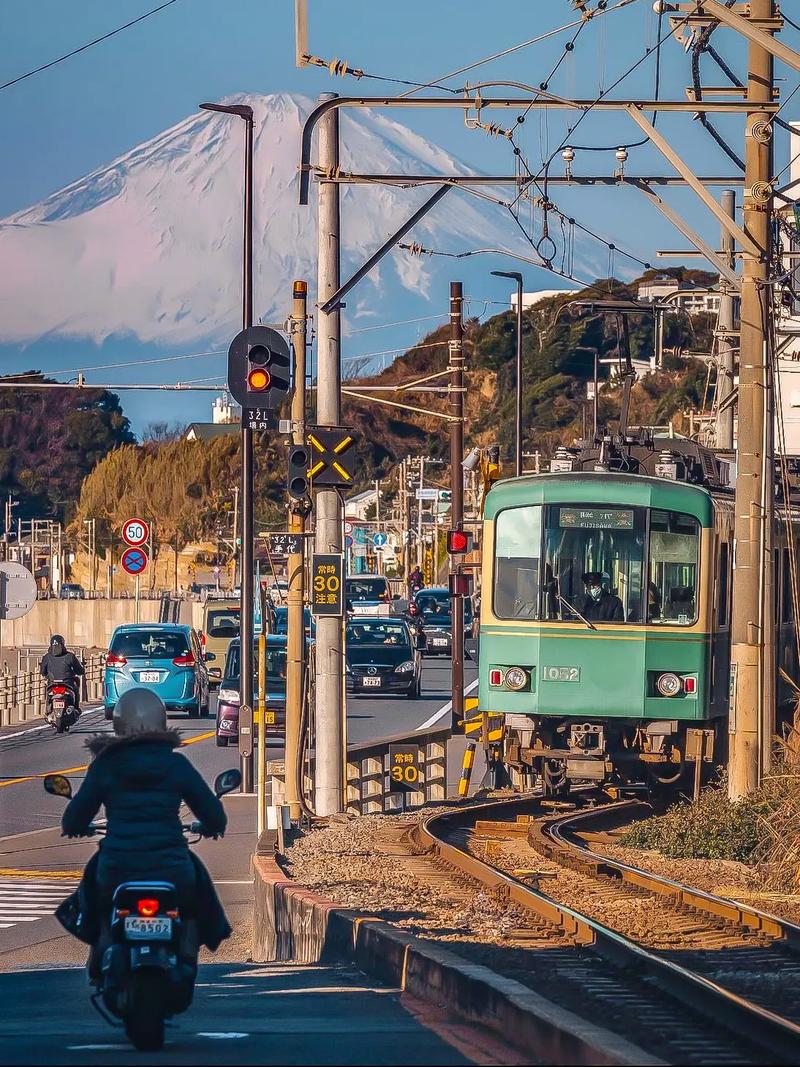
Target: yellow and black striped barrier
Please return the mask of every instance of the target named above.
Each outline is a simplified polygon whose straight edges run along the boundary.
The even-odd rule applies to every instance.
[[[476,741],[468,741],[464,754],[462,764],[462,769],[458,786],[458,794],[459,798],[464,798],[468,796],[469,789],[477,745]]]

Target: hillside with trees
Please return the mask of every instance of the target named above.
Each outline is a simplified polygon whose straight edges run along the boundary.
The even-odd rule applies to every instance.
[[[141,445],[127,444],[104,456],[83,483],[75,522],[96,518],[98,547],[107,548],[126,517],[136,515],[155,522],[158,542],[171,546],[214,541],[222,524],[230,537],[233,490],[239,479],[239,434],[207,441],[182,441],[173,432],[154,435]],[[612,362],[601,366],[600,423],[614,426],[619,411],[620,389],[608,380],[621,351],[616,318],[573,305],[576,299],[635,299],[639,282],[661,272],[652,271],[631,284],[605,279],[576,297],[563,294],[545,300],[523,313],[523,417],[525,450],[548,458],[560,443],[572,443],[592,423],[585,389],[593,374],[595,356]],[[382,394],[391,400],[423,409],[422,415],[350,396],[343,399],[343,423],[358,430],[359,486],[386,475],[408,453],[445,458],[449,447],[447,427],[438,414],[446,410],[447,398],[439,395],[409,392]],[[713,342],[714,315],[673,314],[665,318],[665,367],[637,381],[632,393],[631,423],[645,425],[673,423],[679,431],[686,428],[684,412],[707,403],[714,380],[705,361]],[[515,315],[507,311],[481,322],[475,319],[465,322],[467,446],[497,444],[506,458],[511,455],[514,389]],[[286,514],[286,441],[273,435],[261,435],[256,444],[256,529],[282,528]],[[358,392],[359,385],[405,383],[446,369],[449,328],[443,324],[376,377],[346,383]],[[631,356],[649,360],[654,344],[654,316],[648,312],[630,318]],[[715,279],[712,275],[677,268],[669,273],[706,286]]]
[[[51,518],[66,521],[71,520],[84,478],[111,451],[136,440],[116,395],[106,390],[26,389],[23,383],[51,381],[38,372],[32,371],[21,375],[3,376],[2,383],[20,383],[20,387],[0,389],[0,496],[6,498],[9,493],[20,503],[14,510],[14,518]]]

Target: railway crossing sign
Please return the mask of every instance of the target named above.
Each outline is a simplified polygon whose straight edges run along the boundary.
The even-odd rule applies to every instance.
[[[124,570],[129,574],[136,576],[144,572],[149,562],[148,557],[146,552],[139,548],[129,547],[122,555],[121,560],[121,564]]]
[[[307,441],[311,448],[309,475],[313,486],[318,487],[324,486],[345,487],[354,484],[356,455],[355,451],[356,437],[353,431],[343,427],[311,426],[307,433]]]
[[[311,611],[314,616],[342,616],[344,608],[343,585],[343,555],[335,553],[314,553],[312,557],[311,576]]]
[[[149,540],[150,534],[149,525],[144,521],[137,518],[126,520],[122,528],[122,537],[126,544],[131,547],[139,547],[145,544]]]

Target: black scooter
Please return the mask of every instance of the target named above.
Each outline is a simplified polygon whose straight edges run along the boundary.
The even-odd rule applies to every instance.
[[[48,683],[46,693],[46,707],[45,720],[52,725],[56,733],[60,734],[68,731],[77,721],[80,715],[75,688],[69,683],[62,681],[53,681]]]
[[[114,1022],[105,1012],[122,1019],[128,1039],[139,1051],[159,1051],[164,1043],[165,1020],[188,1009],[192,1002],[196,975],[196,937],[189,927],[195,920],[181,915],[176,888],[170,882],[135,880],[118,885],[114,893],[110,917],[110,943],[103,955],[99,986],[91,1001],[107,1021]],[[237,789],[241,782],[241,774],[236,768],[220,773],[215,781],[214,790],[218,797]],[[42,780],[47,793],[69,799],[72,795],[71,783],[62,775],[48,775]],[[182,825],[184,833],[200,835],[200,822]],[[103,833],[103,825],[91,823],[90,830]],[[181,957],[181,948],[185,943],[194,947]]]

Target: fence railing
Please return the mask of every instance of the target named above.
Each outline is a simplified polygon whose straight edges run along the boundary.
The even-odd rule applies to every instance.
[[[44,715],[46,698],[46,681],[39,673],[38,668],[6,675],[0,675],[0,726],[6,726],[38,718]],[[94,655],[87,658],[84,663],[86,673],[83,688],[82,702],[92,702],[101,698],[104,669],[104,656]]]
[[[447,743],[453,733],[449,727],[425,732],[403,734],[368,742],[348,744],[347,760],[346,805],[348,811],[358,814],[371,814],[397,811],[431,802],[445,801],[447,794]],[[391,757],[404,759],[395,766]]]

